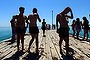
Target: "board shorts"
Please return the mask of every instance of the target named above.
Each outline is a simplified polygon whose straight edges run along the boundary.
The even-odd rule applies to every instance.
[[[39,31],[38,27],[29,27],[29,33],[34,34],[40,33],[39,32]]]
[[[21,33],[19,34],[24,33],[24,26],[23,28],[21,27],[17,27],[16,32],[17,30],[17,34],[19,33]]]
[[[65,37],[69,36],[69,27],[60,27],[59,30],[59,37]]]

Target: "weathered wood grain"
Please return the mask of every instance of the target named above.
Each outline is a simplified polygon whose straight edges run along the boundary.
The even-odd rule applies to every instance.
[[[31,53],[30,53],[27,51],[29,46],[29,43],[31,39],[31,35],[28,33],[26,34],[24,38],[25,38],[24,41],[25,42],[24,45],[24,49],[25,49],[23,53],[19,52],[18,54],[17,50],[17,46],[16,42],[12,44],[9,43],[11,42],[6,42],[4,41],[0,43],[0,60],[30,60],[28,59],[35,60],[61,60],[59,59],[64,60],[90,60],[90,45],[89,41],[84,41],[73,38],[70,34],[69,41],[69,48],[70,46],[69,50],[70,50],[69,52],[70,56],[66,56],[65,53],[66,51],[65,46],[65,42],[63,41],[62,45],[63,55],[60,54],[59,43],[59,39],[60,41],[58,34],[57,35],[56,30],[47,30],[45,34],[46,36],[47,37],[43,37],[43,33],[41,29],[39,33],[39,34],[38,38],[39,37],[38,41],[39,40],[38,44],[39,42],[39,54],[38,56],[35,52],[36,46],[35,42],[37,41],[35,39],[30,49]]]

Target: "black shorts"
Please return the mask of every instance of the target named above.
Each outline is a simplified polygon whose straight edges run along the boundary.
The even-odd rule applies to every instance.
[[[29,27],[29,33],[34,34],[40,33],[39,32],[39,31],[38,27]]]
[[[19,34],[24,33],[24,28],[20,27],[16,27],[18,28],[16,29],[17,33],[21,33]]]
[[[59,37],[68,37],[69,35],[69,27],[63,27],[59,28]]]

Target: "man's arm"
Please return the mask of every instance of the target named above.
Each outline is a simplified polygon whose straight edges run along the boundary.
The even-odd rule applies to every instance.
[[[28,27],[28,22],[29,24],[27,16],[25,16],[25,20],[27,20],[25,22],[27,23],[26,27]]]
[[[71,19],[73,19],[73,14],[71,8],[70,10],[71,16],[70,16],[66,14],[66,18],[67,17]]]
[[[41,22],[41,20],[42,19],[38,18],[39,22]]]
[[[29,15],[26,20],[27,26],[28,27],[29,23],[30,25],[31,15]]]
[[[40,23],[41,21],[41,20],[38,14],[38,19]]]

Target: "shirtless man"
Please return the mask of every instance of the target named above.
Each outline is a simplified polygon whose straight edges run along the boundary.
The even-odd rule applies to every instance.
[[[30,48],[34,40],[35,37],[36,39],[36,53],[38,53],[38,36],[39,30],[37,24],[37,20],[38,18],[39,22],[41,22],[41,18],[40,20],[39,16],[37,12],[37,9],[35,8],[33,8],[33,14],[30,14],[28,17],[29,22],[30,21],[29,25],[30,29],[30,31],[29,31],[32,37],[31,41],[30,41],[28,50],[30,53]]]
[[[17,50],[19,51],[20,40],[21,38],[22,48],[22,53],[24,49],[24,32],[25,24],[25,20],[27,20],[27,18],[24,14],[23,16],[25,8],[24,7],[20,7],[19,10],[20,11],[19,15],[16,15],[14,19],[16,19],[16,25],[17,37]]]
[[[61,13],[57,14],[56,19],[57,33],[59,33],[60,41],[59,40],[60,51],[61,55],[62,53],[62,48],[61,47],[63,39],[65,42],[66,47],[65,45],[66,49],[66,55],[68,55],[69,45],[69,29],[68,22],[68,18],[73,19],[73,15],[72,11],[70,7],[68,7],[64,9]],[[58,21],[60,25],[60,26],[59,30],[58,28]],[[68,15],[69,11],[71,14],[71,16]]]

